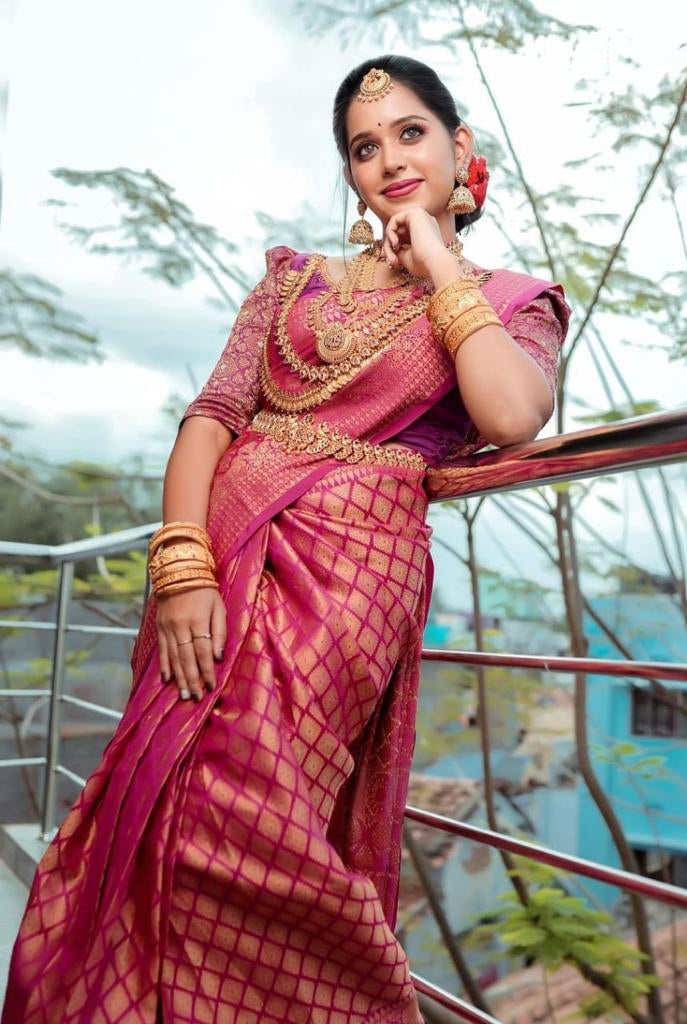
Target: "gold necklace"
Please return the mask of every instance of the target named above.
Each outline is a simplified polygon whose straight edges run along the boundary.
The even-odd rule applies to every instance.
[[[348,346],[345,355],[325,365],[312,365],[300,357],[293,347],[288,328],[288,318],[292,307],[315,270],[321,273],[323,257],[316,253],[304,269],[303,280],[296,284],[285,306],[277,316],[277,346],[285,362],[302,380],[324,382],[335,379],[353,367],[359,367],[381,347],[395,328],[398,319],[391,317],[401,305],[407,304],[408,292],[404,291],[388,299],[381,307],[377,306],[369,317],[362,321],[358,332],[341,323],[327,325],[352,335],[356,344],[353,349],[347,336],[344,340]],[[420,304],[425,309],[429,299],[423,295]]]
[[[340,323],[325,324],[321,315],[322,308],[329,299],[326,292],[309,303],[307,314],[308,324],[316,339],[316,352],[322,362],[332,364],[342,362],[352,355],[361,344],[360,329],[367,333],[372,325],[383,316],[385,302],[381,308],[377,303],[372,311],[363,311],[353,298],[353,292],[356,288],[373,289],[376,265],[382,258],[382,242],[378,240],[354,257],[342,278],[334,284],[332,290],[340,306],[348,316],[354,318],[354,322],[344,325]],[[426,286],[429,282],[414,277],[402,268],[397,272],[396,281],[385,287],[412,285]],[[460,258],[463,250],[462,241],[455,239],[445,246],[454,255]],[[390,307],[402,304],[404,300],[402,295],[387,301]],[[324,277],[326,258],[322,257],[319,273]],[[362,347],[369,347],[364,339]]]
[[[463,242],[459,239],[454,239],[449,243],[445,243],[445,247],[458,259],[458,265],[462,277],[467,277],[474,281],[478,286],[489,280],[492,275],[492,271],[479,271],[467,260],[463,256]],[[382,251],[382,240],[375,240],[372,244],[364,249],[363,253],[374,257],[379,261],[383,260]],[[433,289],[434,285],[430,278],[421,278],[411,275],[408,271],[402,270],[407,282]]]
[[[402,290],[370,303],[355,301],[348,302],[330,291],[324,291],[309,301],[306,310],[307,325],[316,339],[316,352],[320,359],[327,364],[327,376],[332,376],[332,364],[338,364],[360,353],[364,356],[369,355],[368,349],[378,349],[383,336],[376,330],[394,310],[405,304],[407,300],[407,290]],[[325,322],[323,310],[333,297],[346,315],[346,321]],[[318,368],[300,360],[298,367],[294,366],[302,379],[321,378]],[[354,277],[354,289],[361,283],[359,271]],[[317,269],[322,273],[321,263]]]
[[[287,323],[291,310],[316,268],[320,257],[316,254],[309,258],[301,271],[294,272],[289,285],[287,298],[277,318],[277,346],[287,365],[301,376],[301,368],[308,379],[318,381],[315,385],[297,393],[281,388],[273,378],[269,364],[268,347],[264,344],[260,372],[260,381],[263,395],[273,407],[286,412],[296,412],[310,410],[325,401],[356,376],[381,349],[384,343],[392,340],[410,323],[426,312],[429,297],[425,295],[409,303],[392,318],[390,310],[381,319],[381,330],[348,359],[337,364],[314,367],[300,359],[293,347],[288,334]]]
[[[424,294],[396,312],[397,307],[407,298],[407,290],[390,299],[360,330],[362,341],[357,351],[353,351],[353,345],[346,335],[347,355],[325,365],[313,366],[300,358],[293,347],[288,332],[288,318],[295,303],[316,270],[326,279],[324,264],[326,257],[314,253],[307,260],[302,270],[286,270],[278,288],[281,308],[277,318],[277,346],[282,357],[291,370],[302,379],[316,382],[315,386],[297,393],[281,388],[273,378],[269,364],[267,345],[263,345],[263,356],[260,371],[261,388],[266,399],[275,408],[288,413],[310,410],[325,401],[351,380],[389,343],[410,323],[426,312],[430,294]],[[345,312],[358,310],[352,294],[358,284],[365,290],[374,290],[374,264],[381,259],[381,242],[377,241],[354,258],[350,269],[341,281],[330,285]],[[446,247],[459,258],[463,276],[470,277],[479,286],[491,277],[491,272],[479,272],[462,258],[462,242],[455,240]],[[431,280],[414,277],[404,270],[402,283],[433,289]],[[340,333],[354,333],[342,324],[326,325]],[[332,330],[330,346],[335,351],[342,342],[338,343]],[[381,328],[372,337],[369,330],[373,324]],[[329,294],[325,293],[322,305]]]

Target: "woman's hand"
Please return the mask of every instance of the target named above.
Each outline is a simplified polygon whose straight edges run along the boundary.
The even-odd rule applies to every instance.
[[[182,698],[200,700],[204,693],[203,684],[211,691],[215,686],[215,667],[213,659],[221,659],[227,634],[226,609],[222,599],[214,588],[203,587],[157,598],[157,626],[161,674],[166,683],[173,676]]]
[[[447,250],[437,221],[421,206],[410,207],[391,216],[386,225],[382,248],[383,255],[392,269],[403,268],[417,278],[431,278],[437,267],[446,265],[447,261],[452,261],[457,275],[458,269],[457,261]]]

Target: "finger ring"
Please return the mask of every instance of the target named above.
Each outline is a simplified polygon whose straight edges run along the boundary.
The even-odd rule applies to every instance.
[[[177,646],[181,646],[185,644],[188,644],[193,642],[193,637],[192,639],[180,642],[177,641]]]
[[[200,638],[211,639],[211,634],[207,633],[203,633],[205,634],[198,634],[193,636],[192,639],[194,640]]]

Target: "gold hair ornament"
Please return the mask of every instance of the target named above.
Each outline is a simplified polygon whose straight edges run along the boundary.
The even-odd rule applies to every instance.
[[[379,100],[388,94],[394,86],[390,76],[386,71],[372,67],[363,78],[359,87],[357,99],[362,102],[371,102]]]

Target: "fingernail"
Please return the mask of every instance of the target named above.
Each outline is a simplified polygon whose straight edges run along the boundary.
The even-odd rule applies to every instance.
[[[180,696],[182,700],[186,700],[190,699],[191,695],[189,690],[183,687],[180,691]]]
[[[222,647],[219,652],[219,656],[221,660],[224,656],[224,647]]]
[[[205,685],[207,685],[209,691],[214,691],[215,687],[215,683],[213,682],[209,682]]]
[[[194,692],[192,695],[192,699],[197,703],[201,700],[201,695],[197,693]]]

